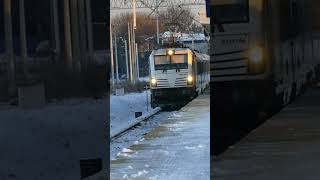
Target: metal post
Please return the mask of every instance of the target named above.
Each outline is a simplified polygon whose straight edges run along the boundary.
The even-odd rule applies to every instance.
[[[133,78],[132,65],[132,47],[130,46],[132,46],[131,42],[132,44],[131,33],[130,23],[128,23],[128,38],[129,54],[130,70],[130,81],[133,82]]]
[[[25,5],[24,0],[20,0],[19,3],[19,9],[20,27],[20,31],[21,49],[21,56],[23,64],[23,72],[26,77],[27,75],[27,71],[26,67],[27,61],[27,49],[26,34],[25,17]]]
[[[70,11],[69,0],[64,0],[64,24],[65,42],[65,53],[66,63],[69,70],[69,71],[73,71],[72,54],[72,49],[71,36],[71,32],[70,15]]]
[[[11,97],[12,96],[13,96],[15,92],[15,71],[14,54],[13,50],[12,23],[12,16],[11,18],[12,9],[11,0],[4,0],[4,16],[5,36],[5,44],[7,60],[8,68],[8,76],[9,84],[8,91]]]
[[[93,55],[94,48],[93,45],[93,26],[92,21],[91,4],[91,0],[87,0],[85,1],[86,3],[86,9],[87,25],[87,34],[88,44],[89,58],[92,59]],[[110,22],[111,24],[111,21]]]
[[[84,0],[77,0],[79,1],[78,5],[79,19],[79,28],[80,36],[79,34],[80,44],[80,64],[81,64],[83,69],[86,69],[87,67],[88,58],[87,43],[86,33],[85,16],[85,5]]]
[[[139,60],[138,56],[139,58],[138,49],[138,44],[137,43],[135,44],[136,50],[136,62],[137,76],[138,81],[140,76],[139,73]]]
[[[148,86],[147,83],[145,87],[146,93],[146,101],[147,109],[147,113],[149,111],[148,108],[149,103],[148,102],[149,97],[148,94]]]
[[[119,78],[118,65],[118,53],[117,48],[118,50],[117,41],[117,34],[118,33],[114,32],[115,36],[114,45],[115,43],[115,55],[116,69],[116,82],[118,83],[119,82]]]
[[[194,34],[192,34],[192,50],[194,50]]]
[[[129,75],[130,77],[129,73],[129,69],[128,58],[127,40],[124,41],[125,45],[125,51],[126,65],[126,72],[127,78],[129,81]]]
[[[75,62],[77,72],[80,72],[81,70],[81,65],[80,61],[81,57],[80,55],[80,51],[79,30],[79,26],[78,9],[78,0],[71,0],[71,17],[72,21],[71,22],[72,26],[71,31],[72,29],[72,36],[73,58],[74,64]]]
[[[133,68],[134,76],[133,74],[134,82],[135,84],[136,82],[137,73],[136,66],[136,52],[135,48],[136,50],[135,45],[135,31],[133,27],[133,24],[131,28],[132,32],[132,40],[133,38],[132,42],[132,46],[133,62]]]
[[[112,85],[114,85],[114,64],[113,60],[114,62],[113,57],[113,41],[112,26],[112,20],[110,16],[110,43],[111,59],[111,77]]]
[[[52,9],[53,21],[54,37],[55,51],[56,55],[60,55],[60,48],[61,50],[60,43],[60,31],[59,24],[58,11],[58,7],[57,0],[52,0]],[[56,61],[60,59],[58,58],[60,57],[56,56]]]

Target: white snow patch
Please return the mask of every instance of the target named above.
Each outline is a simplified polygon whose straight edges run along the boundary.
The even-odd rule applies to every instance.
[[[170,154],[169,151],[161,150],[158,151],[166,155],[169,155]]]
[[[194,150],[198,148],[196,147],[195,147],[185,146],[185,149],[192,150]]]
[[[132,153],[133,151],[131,149],[123,148],[122,151],[124,153]]]
[[[128,157],[132,157],[130,154],[126,153],[121,153],[121,152],[117,154],[117,156]]]
[[[172,114],[168,119],[177,119],[182,118],[182,114],[174,112]]]
[[[129,178],[127,174],[124,174],[123,177],[123,179],[128,179]]]
[[[138,173],[130,175],[132,176],[130,177],[136,178],[149,173],[148,171],[144,170],[140,171]]]

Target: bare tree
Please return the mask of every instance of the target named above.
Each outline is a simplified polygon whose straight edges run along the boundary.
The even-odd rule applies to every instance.
[[[138,13],[136,17],[137,21],[137,29],[135,33],[136,35],[136,42],[139,44],[144,42],[146,38],[153,37],[151,36],[156,36],[156,22],[154,18],[150,17],[149,18],[147,14],[142,13]],[[116,30],[119,37],[126,37],[128,32],[127,27],[127,23],[132,22],[132,18],[133,20],[132,14],[127,13],[129,14],[122,14],[114,18],[113,17],[112,23],[113,29],[115,32]],[[164,31],[165,30],[164,26],[160,25],[160,31]]]
[[[167,10],[160,13],[160,18],[161,22],[164,26],[166,30],[173,32],[186,32],[190,31],[190,27],[194,24],[194,20],[193,20],[195,16],[194,15],[189,8],[184,7],[180,6],[172,6],[167,9]]]

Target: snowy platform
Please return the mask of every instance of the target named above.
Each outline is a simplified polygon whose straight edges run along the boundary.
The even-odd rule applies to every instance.
[[[111,179],[114,180],[126,179],[137,180],[188,180],[196,179],[203,180],[210,180],[210,98],[209,94],[203,94],[179,111],[174,113],[162,124],[148,133],[141,139],[135,142],[131,147],[123,149],[114,160],[111,161]]]
[[[31,180],[80,180],[80,160],[97,159],[102,159],[102,168],[107,169],[109,161],[108,156],[108,115],[106,109],[109,105],[108,98],[94,99],[77,99],[62,101],[51,103],[40,109],[25,110],[17,107],[0,105],[0,142],[1,146],[0,151],[0,179]]]
[[[320,161],[320,88],[314,88],[308,90],[305,94],[300,97],[293,103],[284,109],[250,134],[236,145],[230,148],[223,154],[213,160],[212,167],[213,179],[222,180],[236,180],[240,179],[251,180],[282,180],[286,179],[295,180],[311,180],[320,179],[319,163]]]

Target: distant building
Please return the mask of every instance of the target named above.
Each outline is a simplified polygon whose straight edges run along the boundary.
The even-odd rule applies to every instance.
[[[209,48],[208,39],[204,34],[200,33],[189,34],[185,33],[174,33],[167,31],[168,32],[164,32],[161,37],[162,41],[162,42],[169,41],[174,41],[179,42],[190,48],[198,51],[202,53],[208,53]]]

